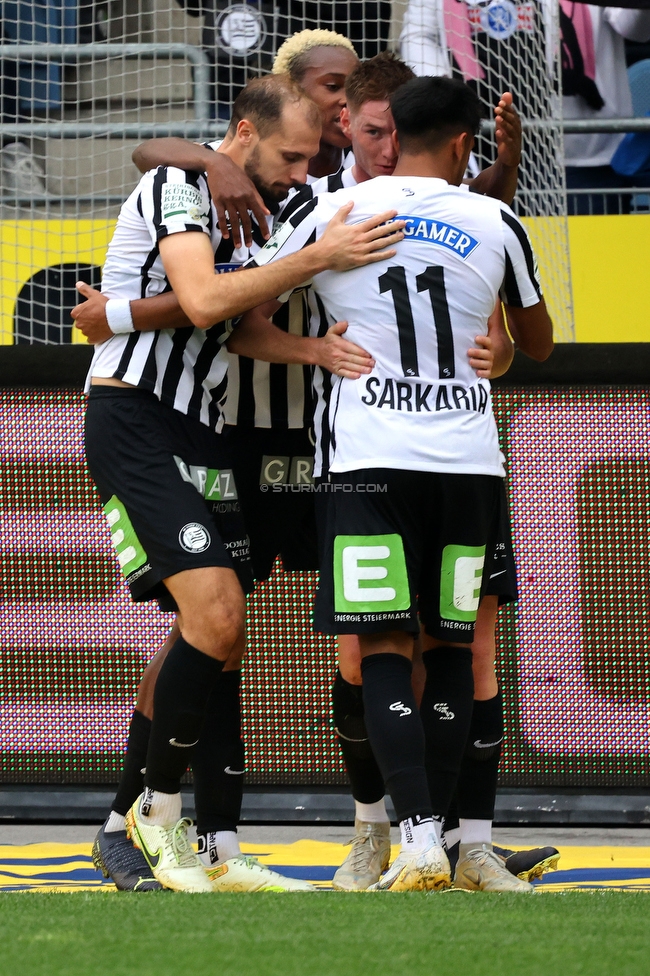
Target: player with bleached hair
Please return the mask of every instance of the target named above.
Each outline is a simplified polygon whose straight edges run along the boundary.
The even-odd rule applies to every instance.
[[[304,30],[287,39],[278,50],[273,66],[273,74],[285,73],[305,90],[320,108],[323,127],[319,152],[310,162],[307,183],[337,171],[344,164],[350,145],[350,140],[341,127],[341,112],[346,103],[345,86],[346,79],[358,64],[359,60],[351,42],[341,34],[325,30]]]

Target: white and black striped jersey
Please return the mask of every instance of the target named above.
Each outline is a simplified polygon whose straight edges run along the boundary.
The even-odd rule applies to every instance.
[[[334,175],[336,175],[343,170],[352,168],[355,163],[355,158],[351,146],[341,150],[340,164],[339,167]],[[306,180],[306,184],[313,187],[317,184],[320,184],[323,179],[327,179],[330,177],[315,177],[308,174]]]
[[[312,426],[314,412],[313,379],[313,367],[294,364],[271,364],[241,356],[228,354],[229,365],[227,398],[224,407],[225,423],[233,425],[278,429],[298,429]],[[333,174],[306,185],[290,196],[275,218],[275,229],[288,220],[318,193],[333,192],[343,187],[356,185],[351,168],[345,167]],[[302,289],[292,293],[291,297],[273,317],[273,323],[284,331],[301,336],[310,336],[309,289]]]
[[[216,213],[204,175],[169,167],[161,167],[145,175],[122,207],[103,270],[102,292],[110,298],[146,298],[169,291],[170,287],[159,252],[159,241],[170,233],[199,232],[209,235],[215,254],[215,270],[219,273],[236,270],[265,243],[258,227],[253,248],[235,250],[230,239],[224,241],[218,228]],[[87,390],[92,377],[113,377],[153,393],[165,404],[216,428],[222,423],[220,405],[226,393],[228,359],[222,345],[229,333],[229,324],[220,323],[207,330],[188,328],[119,334],[96,346],[87,381]]]
[[[487,323],[499,295],[508,306],[529,307],[542,300],[535,259],[524,227],[507,206],[494,199],[466,192],[439,179],[395,176],[378,178],[316,199],[290,218],[295,230],[255,256],[254,263],[259,266],[295,251],[320,234],[337,209],[350,198],[356,201],[352,219],[360,221],[384,209],[395,209],[406,222],[405,237],[392,260],[344,273],[322,272],[311,283],[322,320],[313,327],[324,331],[332,322],[344,319],[350,323],[345,337],[365,348],[377,362],[371,374],[355,381],[331,376],[331,389],[321,429],[317,429],[317,474],[378,467],[503,476],[504,471],[492,412],[490,382],[477,378],[466,355],[478,334],[487,334]]]

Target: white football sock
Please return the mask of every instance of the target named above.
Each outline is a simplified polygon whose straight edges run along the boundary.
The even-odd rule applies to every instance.
[[[209,867],[216,865],[235,857],[241,856],[241,851],[238,839],[237,833],[233,831],[217,831],[198,835],[197,834],[199,857],[204,866]]]
[[[366,804],[355,800],[355,819],[361,821],[369,823],[386,823],[390,821],[387,812],[384,798],[374,803]]]
[[[163,793],[146,787],[140,801],[140,816],[150,824],[161,826],[170,826],[176,824],[181,818],[182,802],[180,793],[172,794]]]
[[[109,817],[104,827],[104,832],[116,832],[125,830],[125,817],[112,810],[110,811]]]
[[[420,853],[437,843],[434,827],[433,820],[429,818],[414,823],[413,819],[409,818],[400,822],[401,846],[402,852],[410,854]]]
[[[479,845],[492,843],[492,821],[487,820],[467,819],[460,818],[459,822],[460,836],[460,840],[461,844],[475,844]]]

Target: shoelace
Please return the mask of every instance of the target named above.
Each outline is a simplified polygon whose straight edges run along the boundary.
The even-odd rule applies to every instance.
[[[476,861],[481,868],[487,863],[493,861],[498,868],[503,869],[504,865],[503,861],[491,850],[485,850],[477,849],[474,851],[469,852],[472,856],[472,860]]]
[[[195,865],[196,861],[196,855],[189,841],[187,834],[187,828],[192,826],[192,821],[187,818],[181,818],[170,831],[171,835],[170,839],[175,859],[180,867],[190,867]]]
[[[352,846],[350,854],[351,867],[355,870],[363,866],[365,860],[377,850],[372,842],[372,832],[368,831],[363,834],[357,834],[346,843]]]

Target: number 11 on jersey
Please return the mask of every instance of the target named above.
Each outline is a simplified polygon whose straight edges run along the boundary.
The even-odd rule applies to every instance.
[[[429,292],[437,339],[439,379],[454,379],[455,373],[453,336],[444,278],[444,268],[440,266],[429,266],[415,278],[417,292]],[[378,280],[380,293],[391,292],[396,316],[401,362],[404,376],[409,377],[419,376],[418,354],[413,315],[405,269],[399,265],[388,269]]]

